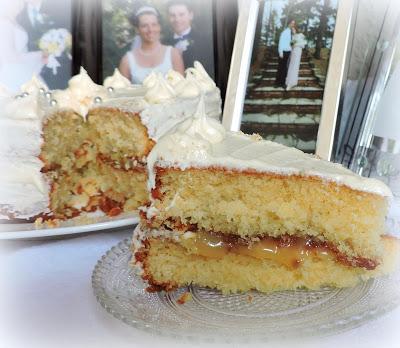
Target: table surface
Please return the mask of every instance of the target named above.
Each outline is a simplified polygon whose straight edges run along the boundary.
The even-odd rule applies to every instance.
[[[98,259],[111,247],[132,234],[132,227],[118,230],[104,231],[59,239],[48,240],[0,242],[0,347],[111,347],[148,347],[152,346],[177,347],[205,346],[209,347],[226,346],[222,344],[194,342],[185,340],[175,340],[155,335],[135,329],[116,319],[106,312],[96,301],[91,286],[91,273]],[[268,342],[268,347],[294,346],[301,347],[400,347],[400,307],[389,313],[358,328],[333,336],[293,342]],[[240,347],[239,343],[231,343],[229,347]],[[254,343],[254,347],[266,346],[266,344]]]

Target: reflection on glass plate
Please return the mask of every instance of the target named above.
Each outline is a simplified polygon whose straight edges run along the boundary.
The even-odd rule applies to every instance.
[[[400,276],[399,272],[392,276],[369,281],[353,288],[343,289],[334,289],[328,288],[318,291],[308,291],[304,290],[275,292],[270,294],[263,294],[256,292],[242,294],[222,295],[219,291],[192,286],[169,293],[149,293],[145,291],[146,286],[129,266],[131,255],[129,248],[130,240],[124,240],[110,250],[98,261],[92,276],[92,283],[96,297],[102,306],[115,317],[134,327],[168,336],[206,339],[237,340],[263,339],[267,340],[272,338],[327,335],[350,329],[359,326],[365,322],[395,308],[400,302]],[[181,298],[188,291],[192,297],[183,304],[179,304]]]
[[[51,228],[47,228],[44,226],[41,228],[32,223],[0,223],[0,240],[27,239],[50,237],[91,232],[101,230],[110,229],[137,224],[139,220],[138,213],[125,213],[114,217],[89,215],[61,222],[58,227]]]

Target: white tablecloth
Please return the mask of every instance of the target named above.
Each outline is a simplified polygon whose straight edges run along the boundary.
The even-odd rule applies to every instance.
[[[184,347],[199,346],[216,347],[222,344],[194,342],[185,340],[174,340],[149,334],[133,328],[114,318],[97,303],[91,288],[91,273],[98,259],[109,249],[121,240],[130,236],[132,228],[114,231],[105,231],[55,240],[0,242],[0,347],[22,347],[26,348],[47,347],[148,347],[156,346],[171,347]],[[400,347],[400,307],[393,311],[356,329],[333,336],[292,343],[268,342],[268,347],[283,346],[310,347],[364,347]],[[254,347],[265,347],[267,344],[253,343]],[[239,344],[230,344],[229,347],[242,346]]]

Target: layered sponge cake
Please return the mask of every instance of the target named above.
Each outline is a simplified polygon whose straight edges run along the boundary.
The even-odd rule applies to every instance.
[[[219,90],[200,64],[196,62],[195,67],[187,70],[185,77],[171,70],[166,76],[151,74],[142,85],[133,85],[116,71],[114,75],[106,79],[103,86],[95,84],[83,69],[69,81],[69,87],[64,90],[48,91],[36,78],[23,87],[24,94],[16,96],[0,95],[0,104],[3,108],[0,117],[1,144],[0,159],[2,185],[0,187],[0,219],[63,220],[89,213],[116,216],[123,212],[132,212],[148,201],[146,159],[157,140],[178,123],[193,116],[202,93],[206,95],[207,114],[211,117],[219,118],[221,105]]]
[[[301,288],[316,289],[326,286],[345,287],[354,285],[363,280],[390,272],[397,262],[398,240],[384,235],[384,222],[390,191],[383,183],[373,179],[363,178],[340,166],[303,153],[298,150],[252,136],[225,131],[219,123],[206,117],[201,103],[196,117],[182,123],[157,143],[148,157],[151,204],[143,209],[140,224],[134,232],[132,247],[133,255],[132,263],[140,272],[149,285],[149,290],[171,290],[177,287],[192,284],[216,288],[227,293],[255,289],[263,292]]]

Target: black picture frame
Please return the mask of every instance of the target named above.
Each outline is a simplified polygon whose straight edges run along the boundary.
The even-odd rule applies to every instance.
[[[73,7],[73,21],[72,25],[73,31],[72,37],[74,42],[72,56],[73,54],[73,74],[78,74],[81,67],[85,69],[94,82],[98,83],[102,83],[102,75],[101,71],[102,63],[102,52],[101,48],[102,38],[101,13],[102,13],[101,0],[93,0],[89,1],[81,0],[74,0]]]
[[[106,76],[103,76],[103,34],[102,23],[103,9],[102,0],[94,0],[90,1],[80,0],[73,0],[73,39],[74,43],[73,50],[73,74],[79,73],[80,67],[85,68],[94,82],[101,84]],[[221,92],[222,101],[224,100],[230,68],[233,47],[235,36],[238,17],[238,8],[237,3],[230,0],[212,0],[212,11],[213,15],[212,20],[213,29],[215,81]]]

